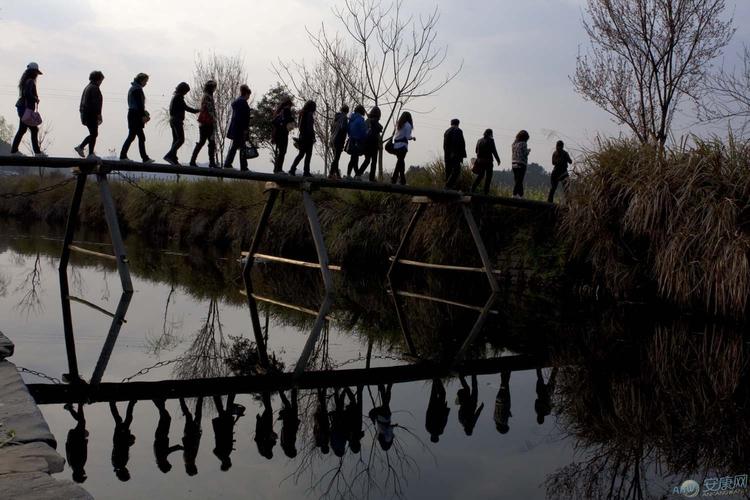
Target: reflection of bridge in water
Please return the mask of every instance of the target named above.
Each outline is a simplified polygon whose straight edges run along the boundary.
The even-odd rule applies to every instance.
[[[470,207],[474,204],[489,205],[497,204],[532,210],[548,210],[551,204],[521,199],[479,195],[465,196],[462,192],[377,183],[335,180],[313,177],[289,177],[284,175],[161,165],[146,165],[129,162],[59,158],[0,157],[0,166],[18,166],[72,169],[76,182],[62,247],[59,270],[64,332],[69,371],[63,378],[71,382],[83,382],[79,373],[70,302],[83,304],[111,317],[112,322],[87,390],[101,398],[119,393],[117,389],[101,381],[127,312],[133,292],[125,246],[120,231],[117,212],[108,182],[108,175],[113,172],[140,172],[223,178],[251,181],[265,181],[267,198],[248,251],[243,253],[243,281],[260,363],[266,370],[269,366],[257,304],[258,300],[274,301],[254,294],[251,271],[256,259],[267,260],[320,270],[325,291],[318,311],[310,311],[316,318],[295,367],[293,375],[268,375],[260,385],[297,386],[330,313],[335,292],[331,272],[342,268],[330,264],[326,245],[312,192],[318,189],[336,189],[383,192],[411,196],[416,208],[403,235],[388,272],[388,286],[395,305],[396,315],[411,357],[420,358],[409,331],[407,318],[400,303],[400,297],[427,300],[473,309],[479,313],[465,340],[452,359],[449,368],[470,368],[461,363],[478,336],[495,302],[499,289],[492,263]],[[470,232],[482,267],[454,266],[403,259],[410,237],[428,207],[435,204],[457,204]],[[279,194],[288,190],[300,191],[318,261],[309,262],[264,254],[258,252]],[[476,272],[485,274],[491,291],[484,306],[474,306],[397,289],[399,265],[456,272]],[[69,289],[67,272],[71,251],[116,262],[122,286],[122,293],[116,312],[110,312],[83,298],[71,296]],[[86,182],[90,175],[96,178],[114,253],[106,254],[74,244],[74,235]],[[409,379],[422,372],[422,378],[432,378],[441,368],[424,364],[411,367],[379,369],[377,377],[405,377]],[[202,387],[219,386],[227,380],[204,381]],[[169,390],[185,391],[184,383],[175,381]],[[319,380],[336,379],[336,374],[317,374]],[[250,382],[232,378],[234,386],[239,387]],[[85,389],[77,387],[67,389],[69,395]],[[355,372],[347,375],[355,378],[369,375]],[[501,359],[500,364],[512,362]],[[316,376],[304,378],[315,380]]]

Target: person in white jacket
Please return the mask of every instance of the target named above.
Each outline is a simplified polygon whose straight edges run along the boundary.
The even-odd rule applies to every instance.
[[[403,112],[397,123],[397,131],[393,138],[393,146],[397,160],[395,168],[392,176],[391,183],[395,184],[398,178],[400,185],[406,185],[405,172],[405,157],[408,151],[408,142],[416,138],[412,136],[413,124],[412,115],[408,112]]]

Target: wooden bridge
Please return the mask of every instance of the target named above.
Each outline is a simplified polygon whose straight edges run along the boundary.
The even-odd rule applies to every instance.
[[[90,380],[91,386],[99,386],[129,306],[133,291],[125,246],[120,231],[116,209],[107,178],[112,172],[134,172],[242,180],[265,183],[266,200],[247,253],[243,252],[243,281],[255,339],[258,347],[264,344],[257,304],[258,297],[253,290],[251,271],[256,259],[268,260],[320,270],[324,288],[321,307],[315,312],[316,320],[292,374],[280,375],[271,385],[298,384],[328,316],[335,292],[331,272],[342,268],[331,265],[315,202],[311,194],[315,190],[342,190],[379,192],[410,196],[416,207],[391,262],[387,277],[397,316],[410,356],[418,358],[399,299],[406,293],[398,291],[396,270],[400,265],[459,272],[480,272],[486,276],[492,293],[483,307],[473,307],[479,315],[450,366],[455,369],[463,365],[463,359],[477,337],[495,302],[499,288],[490,258],[471,210],[471,205],[499,205],[534,211],[550,211],[554,205],[544,202],[514,198],[463,193],[459,191],[317,177],[302,177],[227,169],[216,169],[93,159],[5,156],[0,156],[0,167],[40,167],[70,170],[76,180],[61,251],[59,270],[64,332],[69,371],[64,377],[68,382],[82,382],[78,369],[70,303],[74,301],[88,306],[111,317],[112,321],[100,356]],[[483,267],[454,266],[404,259],[403,253],[414,230],[427,209],[434,204],[453,204],[458,206],[469,229]],[[284,191],[299,191],[318,258],[318,262],[308,262],[259,253],[258,249],[268,227],[270,217],[279,194]],[[71,251],[116,261],[122,287],[122,293],[116,312],[110,312],[84,299],[70,295],[67,271]],[[103,253],[72,244],[85,185],[89,176],[95,176],[115,255]],[[203,383],[247,388],[253,385],[249,380],[233,379]],[[101,384],[105,395],[110,398],[127,388]],[[192,390],[175,380],[173,389],[178,394],[193,395]],[[269,362],[264,348],[259,350],[261,366],[267,367]],[[409,294],[414,298],[450,303],[443,299],[414,294]],[[148,395],[150,390],[145,385],[143,389]],[[97,393],[87,394],[88,398],[95,397]]]

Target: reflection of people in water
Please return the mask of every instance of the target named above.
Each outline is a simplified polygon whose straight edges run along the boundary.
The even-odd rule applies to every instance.
[[[196,459],[199,449],[202,433],[201,422],[202,416],[203,396],[197,398],[194,414],[191,413],[183,397],[179,398],[180,404],[185,421],[182,441],[185,470],[188,475],[193,476],[198,473]]]
[[[300,422],[298,415],[298,399],[297,388],[290,390],[291,402],[286,396],[284,391],[279,391],[283,406],[279,414],[279,418],[282,422],[282,426],[280,440],[281,447],[287,457],[292,458],[296,457],[297,453],[296,446],[296,442],[297,434]]]
[[[183,448],[181,445],[169,446],[169,434],[171,423],[171,417],[166,408],[164,399],[157,399],[153,401],[159,412],[159,419],[155,433],[153,448],[156,461],[158,468],[164,473],[169,472],[172,467],[168,460],[168,456],[172,453]]]
[[[277,441],[277,435],[274,431],[273,426],[273,410],[272,408],[270,394],[266,392],[263,395],[263,401],[264,411],[260,414],[256,415],[256,426],[254,439],[257,445],[260,455],[270,460],[273,458],[273,449]]]
[[[218,415],[212,421],[215,439],[215,446],[213,453],[221,462],[221,470],[226,471],[230,469],[232,465],[230,456],[233,450],[234,438],[234,428],[238,419],[244,416],[245,408],[241,405],[234,403],[235,394],[230,394],[227,398],[226,406],[223,405],[221,397],[217,395],[213,396],[214,402]]]
[[[471,389],[464,377],[460,375],[460,381],[462,386],[457,393],[457,402],[459,405],[458,418],[464,429],[466,435],[471,436],[480,414],[484,407],[483,402],[477,409],[478,397],[478,384],[476,375],[471,375]]]
[[[446,392],[441,379],[433,379],[430,397],[427,409],[425,421],[425,426],[430,436],[432,442],[437,443],[447,424],[448,418],[450,411],[446,399]]]
[[[330,439],[331,447],[337,457],[343,457],[345,453],[347,441],[347,434],[345,410],[345,390],[334,389],[334,410],[330,412],[331,428]]]
[[[313,430],[316,448],[318,446],[323,454],[327,454],[329,451],[330,427],[327,406],[327,388],[319,389],[317,391],[317,405],[314,414]]]
[[[68,403],[64,407],[76,421],[76,426],[69,430],[65,446],[66,450],[66,457],[68,464],[72,470],[72,477],[75,482],[79,483],[83,483],[87,478],[84,468],[87,460],[88,431],[86,429],[86,422],[83,410],[83,405],[79,402],[77,411],[73,410],[73,405]]]
[[[117,477],[122,481],[128,481],[130,478],[130,474],[127,468],[127,464],[129,460],[129,450],[135,441],[135,437],[130,431],[130,427],[133,417],[133,411],[136,401],[132,400],[127,404],[126,415],[124,421],[121,417],[114,401],[109,402],[110,409],[115,422],[115,427],[113,437],[113,449],[111,457],[112,466]]]
[[[508,433],[509,429],[508,421],[511,416],[511,400],[509,387],[510,373],[509,369],[501,372],[501,384],[496,397],[495,405],[494,418],[497,431],[502,434]]]
[[[393,428],[396,426],[391,423],[391,415],[390,404],[392,384],[385,386],[379,383],[378,388],[381,404],[382,405],[372,408],[369,413],[369,416],[377,428],[377,438],[381,448],[385,451],[389,450],[393,444],[394,436]]]
[[[361,450],[361,440],[365,434],[363,428],[363,410],[362,397],[364,387],[360,384],[357,388],[356,396],[348,386],[345,390],[350,401],[345,410],[345,415],[347,434],[347,439],[349,443],[350,450],[354,453],[359,453]]]
[[[536,390],[537,398],[535,401],[535,409],[537,416],[537,421],[539,425],[543,425],[545,417],[551,415],[552,405],[552,394],[553,396],[557,370],[555,366],[551,372],[548,382],[545,384],[543,376],[540,368],[536,368],[537,377]]]

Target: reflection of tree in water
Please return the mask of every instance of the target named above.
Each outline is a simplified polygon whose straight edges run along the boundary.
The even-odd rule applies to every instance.
[[[299,440],[300,444],[296,470],[284,480],[309,481],[309,492],[317,495],[321,498],[364,498],[388,496],[402,498],[410,475],[418,473],[418,464],[407,452],[410,440],[414,440],[421,446],[423,451],[429,451],[421,440],[409,429],[397,423],[392,424],[393,439],[385,448],[379,439],[378,424],[362,413],[362,407],[350,399],[345,411],[349,413],[348,418],[352,416],[351,410],[356,409],[362,428],[347,422],[349,445],[342,457],[337,457],[335,453],[322,453],[317,445],[313,425],[313,414],[318,403],[318,393],[314,390],[300,393],[302,412]],[[331,414],[337,412],[335,391],[343,397],[344,389],[326,391],[326,410]],[[361,387],[347,390],[354,399],[368,396],[369,388]],[[356,447],[352,443],[352,432],[359,432],[358,428],[364,430],[364,439],[356,441]],[[382,407],[384,402],[370,394],[372,407]]]
[[[174,283],[171,283],[170,289],[167,295],[163,316],[161,333],[157,336],[153,336],[150,331],[146,341],[149,352],[157,356],[163,351],[169,351],[175,348],[180,342],[180,338],[178,334],[182,327],[182,321],[176,320],[173,314],[170,314],[170,306],[174,303],[175,299],[174,295],[176,290]]]
[[[17,310],[28,317],[33,314],[41,313],[44,309],[40,296],[42,289],[41,285],[42,275],[41,259],[39,251],[37,252],[32,267],[18,286],[15,291],[24,293],[16,306]]]
[[[4,274],[0,273],[0,297],[5,297],[6,294],[11,281],[9,277]]]
[[[178,378],[185,379],[220,377],[228,375],[229,371],[225,361],[229,352],[229,346],[221,324],[218,299],[212,298],[209,302],[209,309],[201,327],[195,334],[190,345],[175,366],[174,373]]]
[[[659,476],[700,477],[710,471],[721,471],[721,475],[744,474],[750,457],[747,364],[742,336],[719,328],[707,328],[701,332],[694,332],[689,325],[679,323],[669,328],[657,327],[654,335],[629,347],[613,348],[603,354],[601,345],[591,347],[599,353],[582,366],[562,369],[559,374],[556,405],[563,430],[577,440],[583,459],[559,470],[545,481],[549,498],[649,498],[649,477],[659,470]]]

